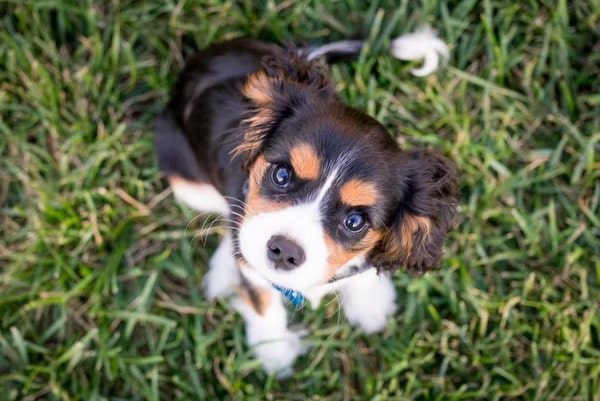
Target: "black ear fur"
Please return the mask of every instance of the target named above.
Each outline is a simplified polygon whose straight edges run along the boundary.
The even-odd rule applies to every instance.
[[[390,228],[379,244],[370,254],[370,261],[380,270],[391,271],[404,266],[408,271],[421,273],[439,267],[443,246],[448,232],[454,224],[456,216],[458,181],[458,169],[454,163],[442,155],[426,150],[416,150],[403,155],[398,168],[398,175],[407,179],[402,186],[401,200],[394,215]]]
[[[317,60],[310,60],[291,47],[278,53],[266,56],[263,60],[261,69],[250,75],[242,88],[242,92],[249,103],[248,114],[239,127],[244,141],[233,150],[233,156],[242,158],[242,164],[246,169],[255,160],[266,141],[277,130],[283,119],[290,117],[301,107],[327,98],[334,95],[334,90],[330,82],[328,69],[326,65]]]

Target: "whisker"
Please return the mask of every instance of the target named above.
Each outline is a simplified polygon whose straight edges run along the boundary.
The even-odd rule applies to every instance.
[[[232,206],[241,207],[243,207],[242,208],[246,206],[246,202],[244,200],[229,196],[224,196],[224,198],[231,201],[232,202]]]
[[[208,237],[208,236],[215,224],[216,224],[222,219],[215,219],[209,223],[208,227],[206,227],[206,232],[204,227],[200,234],[202,235],[203,234],[202,242],[203,248],[204,246],[205,248]]]
[[[187,246],[187,250],[190,251],[192,244],[196,238],[201,237],[205,239],[208,237],[209,232],[205,229],[207,224],[208,224],[209,220],[205,220],[202,225],[198,233],[193,236],[188,242]],[[217,219],[210,221],[210,228],[219,220],[217,217]],[[206,241],[204,241],[203,246],[207,245],[206,244]]]
[[[199,233],[195,235],[194,235],[188,244],[188,251],[192,250],[191,249],[192,242],[196,240],[196,238],[197,238],[202,236],[207,237],[202,234],[204,233]],[[205,244],[202,245],[205,246]]]
[[[245,210],[245,205],[237,205],[232,204],[230,205],[233,209],[234,208],[238,210],[243,211]]]
[[[219,221],[227,222],[229,223],[238,224],[238,221],[227,217],[222,217]]]
[[[342,318],[342,309],[341,304],[342,306],[342,300],[340,296],[337,292],[334,292],[334,296],[337,303],[336,312],[337,314],[336,331],[338,330],[341,324]]]
[[[242,216],[242,213],[246,212],[245,211],[245,209],[240,209],[239,211],[235,210],[230,210],[230,212],[228,213],[240,216]]]
[[[237,205],[234,203],[235,206],[243,210],[247,210],[253,213],[255,213],[254,212],[250,206],[246,201],[232,197],[228,196],[225,196],[226,199],[229,199],[233,201],[238,203],[238,205]]]
[[[337,301],[337,304],[336,309],[333,313],[337,315],[335,330],[335,332],[334,330],[327,339],[331,339],[333,336],[339,329],[341,325],[342,317],[342,313],[341,306],[342,302],[341,297],[336,291],[333,292],[334,297],[331,302],[336,301]]]
[[[206,242],[209,235],[214,233],[214,226],[218,223],[227,223],[222,226],[230,230],[234,230],[239,224],[236,221],[223,216],[217,216],[213,219],[208,219],[204,220],[197,234],[196,233],[188,243],[188,250],[190,249],[193,242],[197,237],[202,237],[203,241],[201,245],[206,246]],[[186,234],[192,222],[197,219],[197,218],[207,213],[203,213],[193,218],[186,228],[185,232]]]
[[[237,221],[233,220],[223,217],[219,217],[212,220],[208,220],[204,221],[202,226],[198,232],[192,238],[188,243],[188,250],[190,249],[193,242],[196,238],[201,237],[203,241],[201,245],[205,246],[209,235],[214,233],[214,226],[218,223],[226,223],[221,225],[221,227],[226,229],[232,231],[239,228],[239,224]]]
[[[237,199],[232,197],[225,197],[228,199],[233,203],[230,203],[234,206],[238,207],[242,207],[245,206],[246,202],[242,200]]]
[[[184,230],[184,236],[185,236],[191,224],[201,217],[206,215],[210,212],[202,212],[191,219],[186,226]]]

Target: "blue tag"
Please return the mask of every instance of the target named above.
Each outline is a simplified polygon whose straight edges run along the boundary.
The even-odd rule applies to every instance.
[[[276,284],[272,284],[274,288],[278,290],[279,292],[283,294],[283,296],[293,304],[297,306],[301,306],[304,301],[304,296],[299,292],[288,288],[282,287]]]

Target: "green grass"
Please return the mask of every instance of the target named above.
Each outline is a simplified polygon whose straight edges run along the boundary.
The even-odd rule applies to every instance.
[[[257,6],[251,1],[1,0],[0,13],[0,400],[468,400],[600,400],[600,4],[596,1],[378,1],[341,0],[329,3],[304,0]],[[152,120],[167,101],[169,88],[182,64],[181,53],[223,39],[242,36],[321,41],[358,35],[370,38],[369,49],[357,62],[333,68],[342,98],[380,119],[407,147],[434,146],[453,156],[462,170],[461,222],[449,239],[442,270],[424,277],[396,274],[400,311],[383,334],[367,336],[348,326],[334,301],[315,311],[293,312],[293,320],[310,327],[311,352],[297,361],[295,377],[281,382],[262,373],[243,342],[243,321],[225,304],[204,301],[199,287],[207,261],[219,232],[174,202],[157,171],[152,151]],[[411,65],[390,59],[381,52],[391,38],[429,21],[453,48],[448,67],[425,79],[410,76]]]

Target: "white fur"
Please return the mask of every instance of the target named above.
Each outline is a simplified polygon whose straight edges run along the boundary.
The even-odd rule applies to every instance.
[[[350,266],[362,266],[365,262],[365,255],[360,255],[353,258],[343,266],[337,269],[335,277],[335,281],[325,283],[311,288],[303,292],[303,296],[308,300],[312,308],[314,309],[318,307],[323,297],[328,294],[335,292],[347,285],[350,281],[359,280],[366,271],[361,272],[347,277],[341,278],[345,274]]]
[[[213,185],[205,184],[195,183],[174,177],[170,179],[170,185],[173,190],[175,198],[180,202],[198,211],[207,212],[212,212],[224,215],[229,214],[229,207],[225,199]]]
[[[259,315],[249,304],[239,297],[233,298],[231,305],[243,316],[245,323],[247,344],[251,347],[255,356],[260,362],[266,372],[270,374],[277,374],[279,378],[289,376],[292,372],[292,364],[298,356],[306,352],[308,348],[302,339],[307,334],[306,330],[290,330],[287,326],[287,314],[279,293],[271,288],[271,303],[263,315]]]
[[[381,274],[377,274],[376,269],[370,269],[356,276],[347,279],[346,285],[340,289],[340,295],[341,305],[348,320],[351,324],[357,326],[367,333],[371,333],[382,331],[385,327],[388,317],[394,314],[396,310],[395,298],[396,296],[395,289],[391,280],[388,276]]]
[[[314,287],[327,281],[329,269],[327,260],[329,256],[329,252],[325,243],[320,211],[320,203],[331,187],[337,175],[337,170],[328,177],[316,198],[313,202],[285,208],[279,211],[258,214],[244,220],[239,231],[240,251],[252,268],[269,281],[285,287],[301,291]],[[282,235],[298,243],[304,250],[306,259],[302,265],[290,271],[282,271],[273,269],[267,255],[267,243],[273,235]]]
[[[231,295],[240,284],[240,273],[235,259],[233,255],[233,246],[231,234],[227,233],[223,238],[219,246],[211,258],[209,264],[209,269],[203,278],[203,288],[207,299],[212,300],[217,297],[223,297]]]
[[[436,70],[440,62],[440,59],[444,61],[448,59],[449,53],[448,46],[442,40],[438,38],[435,31],[428,26],[424,26],[412,33],[404,34],[391,42],[390,51],[394,57],[402,60],[413,61],[424,60],[423,64],[420,68],[412,69],[411,73],[416,76],[424,76],[430,74]]]

